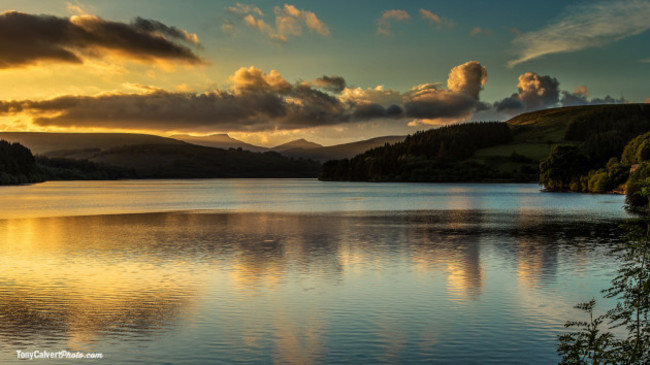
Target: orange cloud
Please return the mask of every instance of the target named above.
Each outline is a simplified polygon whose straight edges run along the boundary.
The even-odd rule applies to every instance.
[[[198,37],[184,30],[166,25],[158,21],[138,18],[131,23],[112,22],[90,15],[75,15],[69,18],[43,15],[35,15],[14,11],[0,13],[0,26],[3,30],[3,35],[0,39],[0,68],[13,68],[48,62],[83,64],[89,59],[103,58],[107,54],[117,55],[121,59],[158,64],[165,62],[192,64],[207,63],[184,44],[200,48]]]
[[[257,30],[261,33],[265,34],[270,38],[282,42],[287,42],[291,36],[296,37],[303,35],[303,27],[324,37],[330,36],[330,31],[327,25],[318,18],[313,12],[299,9],[292,5],[286,4],[282,7],[278,6],[274,7],[275,23],[274,27],[263,19],[265,15],[258,7],[251,5],[246,5],[238,3],[236,6],[228,7],[227,11],[232,14],[238,15],[245,26]],[[222,26],[222,30],[227,33],[233,33],[235,28],[233,22],[228,20]]]

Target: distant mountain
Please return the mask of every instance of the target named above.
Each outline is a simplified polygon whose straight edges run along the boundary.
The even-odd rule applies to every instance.
[[[235,149],[239,148],[254,152],[262,152],[270,150],[264,147],[253,145],[233,138],[226,134],[215,134],[204,136],[194,136],[182,134],[169,136],[172,138],[193,144],[208,147],[228,149],[232,148]]]
[[[82,151],[99,151],[115,147],[144,144],[161,144],[180,145],[186,143],[174,139],[152,135],[144,134],[120,133],[60,133],[38,132],[0,132],[0,140],[5,140],[11,142],[17,142],[29,148],[34,155],[45,155],[57,157],[63,157],[69,153],[78,154]]]
[[[296,148],[283,151],[281,153],[286,156],[297,158],[310,159],[322,162],[338,159],[351,158],[368,150],[375,147],[383,146],[387,143],[392,144],[403,141],[407,136],[384,136],[360,141],[336,145],[304,149],[306,148]]]
[[[271,150],[282,153],[286,151],[300,149],[304,149],[304,150],[316,148],[323,147],[322,145],[303,139],[300,139],[292,141],[271,148]]]

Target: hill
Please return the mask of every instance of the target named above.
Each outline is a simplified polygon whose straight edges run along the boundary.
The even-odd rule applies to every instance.
[[[322,145],[303,139],[296,139],[298,140],[291,141],[271,148],[271,150],[282,153],[288,151],[302,149],[304,150],[316,148],[323,147]]]
[[[271,151],[261,153],[239,150],[229,150],[186,144],[182,145],[164,144],[156,145],[137,145],[117,147],[102,151],[89,158],[90,162],[105,164],[135,171],[138,178],[217,178],[306,177],[316,177],[320,170],[320,163],[308,160],[294,160]]]
[[[477,149],[512,142],[512,135],[509,126],[502,122],[482,122],[451,125],[410,135],[404,141],[371,149],[351,159],[328,161],[323,166],[323,172],[320,177],[323,180],[376,181],[413,181],[432,182],[455,181],[482,181],[488,179],[503,179],[512,177],[495,173],[485,165],[463,161],[473,156]]]
[[[324,146],[313,148],[295,148],[282,151],[282,154],[289,157],[310,159],[322,162],[339,159],[351,158],[372,148],[403,141],[407,136],[384,136],[366,140],[329,146]]]
[[[232,148],[236,149],[240,148],[244,150],[255,152],[264,152],[269,150],[268,148],[254,145],[241,141],[231,137],[227,134],[215,134],[204,136],[194,136],[183,134],[171,135],[170,138],[201,146],[228,149]]]
[[[38,132],[0,132],[0,139],[10,142],[16,142],[30,149],[33,154],[40,155],[65,155],[66,151],[103,150],[114,147],[143,144],[169,144],[173,145],[186,144],[184,142],[169,138],[145,134],[121,133],[60,133]]]
[[[580,149],[588,158],[584,161],[586,171],[600,167],[613,156],[620,157],[624,147],[634,137],[650,130],[650,104],[622,104],[618,105],[596,105],[556,108],[522,114],[503,123],[511,137],[493,141],[476,140],[469,136],[481,123],[466,123],[453,126],[455,132],[443,128],[431,130],[407,137],[405,141],[391,146],[372,149],[351,159],[325,163],[321,178],[327,180],[415,181],[539,181],[538,164],[548,156],[554,145],[569,145]],[[490,133],[503,128],[491,123]],[[384,166],[379,172],[375,165],[381,161]],[[463,141],[470,144],[466,149],[458,145]],[[351,173],[356,169],[362,169],[361,173]],[[369,175],[368,170],[373,170],[375,175]],[[450,144],[455,145],[458,150],[454,151]]]

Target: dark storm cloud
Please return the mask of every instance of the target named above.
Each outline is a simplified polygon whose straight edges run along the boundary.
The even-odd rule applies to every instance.
[[[404,103],[407,117],[424,119],[451,118],[463,118],[471,114],[478,109],[482,109],[482,103],[468,94],[452,92],[448,90],[441,90],[417,95]]]
[[[179,41],[195,45],[199,43],[196,36],[185,31],[156,21],[138,18],[131,24],[103,20],[95,16],[84,15],[67,18],[44,15],[33,15],[15,11],[8,11],[0,14],[0,68],[20,67],[43,61],[73,63],[82,63],[85,57],[97,57],[104,52],[112,52],[125,58],[147,62],[158,61],[170,61],[193,64],[205,63],[189,48],[179,43]]]
[[[500,101],[494,102],[494,108],[499,112],[504,112],[508,114],[515,114],[525,110],[525,105],[519,98],[518,94],[512,94],[511,96],[504,99]]]
[[[325,75],[321,77],[315,79],[311,82],[314,86],[322,88],[327,91],[330,91],[334,93],[341,93],[346,87],[346,82],[344,78],[339,76],[327,76]]]

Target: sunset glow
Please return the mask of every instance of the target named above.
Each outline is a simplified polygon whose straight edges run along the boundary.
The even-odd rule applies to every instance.
[[[521,112],[555,106],[600,103],[642,102],[647,99],[647,52],[650,5],[644,1],[538,4],[502,7],[487,3],[475,3],[470,14],[462,4],[433,4],[423,1],[402,5],[386,1],[363,5],[337,1],[322,3],[300,1],[289,4],[238,3],[201,0],[152,6],[143,2],[53,1],[4,1],[1,17],[0,83],[10,86],[0,90],[0,131],[138,132],[166,136],[181,133],[196,135],[225,133],[247,142],[270,147],[300,137],[326,145],[386,135],[401,135],[450,123],[477,120],[504,120]],[[557,32],[569,26],[573,31]]]

